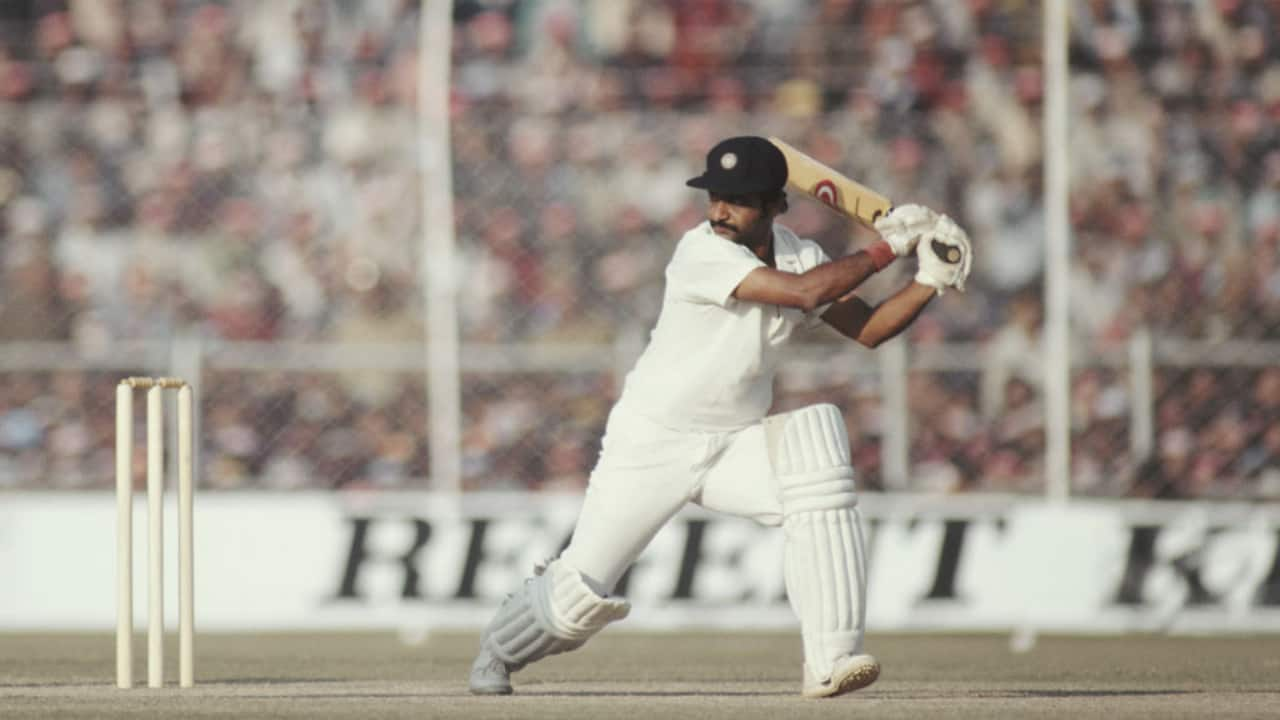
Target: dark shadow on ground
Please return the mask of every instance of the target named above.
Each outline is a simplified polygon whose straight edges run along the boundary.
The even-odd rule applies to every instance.
[[[926,695],[910,692],[895,692],[891,690],[884,691],[872,689],[868,695],[873,694],[883,697],[891,697],[897,699],[908,699],[949,697],[959,699],[1024,698],[1057,698],[1136,697],[1172,695],[1188,695],[1203,694],[1202,690],[1191,690],[1168,688],[1160,689],[1054,689],[983,690],[968,692],[954,692],[940,691]]]
[[[1132,689],[1096,690],[1040,689],[957,692],[942,691],[926,694],[871,688],[849,696],[885,699],[985,699],[1012,698],[1131,697],[1204,694],[1199,690],[1163,689]],[[665,691],[587,690],[531,689],[517,690],[516,695],[526,697],[749,697],[770,697],[799,696],[798,692],[785,691],[713,690],[709,688]]]
[[[327,677],[286,678],[276,677],[272,678],[222,678],[206,681],[197,681],[197,687],[207,686],[259,684],[270,685],[339,683],[360,682],[353,681],[349,678]]]
[[[656,691],[609,691],[601,690],[597,691],[555,690],[517,690],[515,695],[521,697],[688,697],[767,697],[798,696],[799,692],[777,691],[715,691],[708,689],[692,689],[688,690]]]

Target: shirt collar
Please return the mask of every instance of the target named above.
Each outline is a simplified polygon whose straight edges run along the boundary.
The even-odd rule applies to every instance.
[[[796,248],[795,237],[789,229],[776,223],[773,228],[774,248],[774,260],[778,269],[796,273],[800,272],[800,264]]]
[[[797,236],[789,228],[775,223],[773,229],[775,266],[779,269],[794,273],[800,273],[802,269],[798,253],[799,242]],[[713,230],[709,221],[703,221],[699,228],[705,235],[720,241],[731,244],[747,253],[752,253],[750,249],[719,236]]]

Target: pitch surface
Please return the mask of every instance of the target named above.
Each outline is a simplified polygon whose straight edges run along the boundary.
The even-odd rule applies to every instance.
[[[476,638],[473,634],[441,633],[405,641],[393,634],[205,635],[197,641],[197,688],[183,691],[172,685],[164,690],[114,688],[113,638],[108,635],[0,635],[0,716],[40,718],[237,717],[274,718],[424,717],[475,718],[555,717],[559,720],[608,717],[703,718],[857,717],[866,718],[1084,716],[1135,717],[1273,717],[1280,704],[1280,639],[1132,637],[1116,638],[1041,637],[1027,652],[1012,653],[1008,636],[872,635],[868,644],[885,664],[879,683],[845,698],[821,701],[799,699],[799,646],[795,634],[717,633],[639,634],[612,629],[580,651],[551,658],[516,675],[517,696],[481,699],[467,695],[465,680]],[[145,685],[144,659],[139,656],[134,679]],[[135,655],[146,648],[139,636]]]

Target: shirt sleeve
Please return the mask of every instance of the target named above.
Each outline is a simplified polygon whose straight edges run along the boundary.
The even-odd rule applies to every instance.
[[[669,294],[675,298],[691,302],[726,306],[732,298],[732,294],[748,273],[766,265],[748,249],[715,236],[697,235],[692,234],[682,240],[666,272]]]

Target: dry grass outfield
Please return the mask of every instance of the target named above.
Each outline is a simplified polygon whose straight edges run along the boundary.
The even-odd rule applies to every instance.
[[[578,652],[552,658],[517,675],[517,696],[475,699],[466,693],[465,678],[476,637],[469,634],[437,634],[410,646],[390,634],[205,635],[197,640],[197,689],[115,690],[112,636],[0,634],[0,717],[62,718],[211,717],[260,718],[446,717],[451,718],[746,718],[833,717],[884,718],[1097,717],[1274,717],[1280,705],[1280,638],[1042,638],[1029,652],[1013,654],[1006,636],[871,636],[870,647],[885,662],[881,681],[866,690],[837,700],[805,701],[798,698],[798,642],[794,634],[638,634],[613,629]],[[136,678],[145,685],[144,642],[138,637]]]

